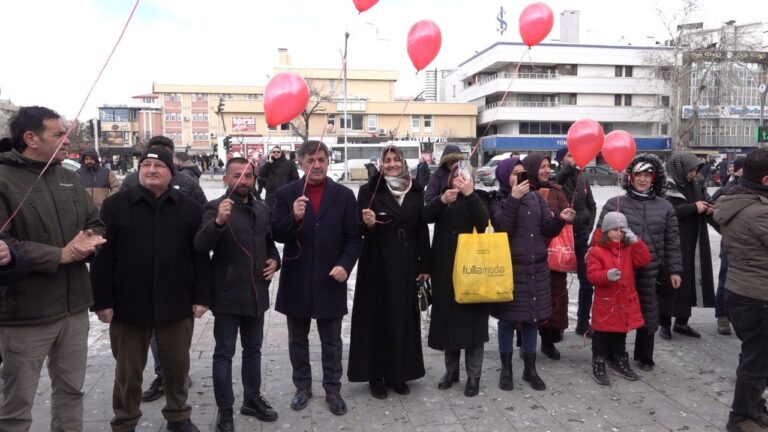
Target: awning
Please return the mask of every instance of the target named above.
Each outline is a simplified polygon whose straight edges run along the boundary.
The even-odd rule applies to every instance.
[[[513,150],[520,151],[556,151],[561,147],[566,145],[566,136],[509,136],[493,135],[481,138],[481,147],[483,151],[509,151]],[[671,151],[671,137],[665,136],[658,137],[636,137],[635,140],[638,151]]]

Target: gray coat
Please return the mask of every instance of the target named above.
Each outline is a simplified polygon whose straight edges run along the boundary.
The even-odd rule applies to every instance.
[[[529,192],[519,200],[511,196],[490,198],[491,216],[494,227],[497,231],[507,232],[512,256],[514,287],[514,299],[510,302],[491,304],[491,315],[499,319],[526,322],[541,322],[547,320],[552,312],[550,271],[548,265],[548,246],[550,239],[558,235],[565,224],[560,218],[553,217],[546,200],[538,192]]]

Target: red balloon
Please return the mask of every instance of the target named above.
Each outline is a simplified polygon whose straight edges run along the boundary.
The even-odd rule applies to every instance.
[[[636,152],[636,144],[634,139],[631,134],[623,130],[616,130],[605,135],[602,151],[603,157],[611,167],[620,172],[626,168],[635,156]]]
[[[430,20],[423,20],[414,24],[409,31],[407,41],[407,51],[410,58],[417,71],[417,72],[423,69],[432,62],[437,55],[440,49],[442,41],[442,37],[441,32],[437,24]]]
[[[592,159],[596,157],[603,145],[604,135],[602,126],[596,121],[589,119],[582,119],[574,123],[568,130],[566,143],[569,151],[573,157],[577,166],[582,167],[586,166]]]
[[[297,117],[306,107],[309,100],[309,88],[305,80],[297,74],[289,72],[283,72],[274,76],[267,84],[264,95],[264,106],[266,122],[269,127],[274,127],[278,125],[286,123]]]
[[[519,29],[523,42],[529,47],[539,44],[551,31],[553,24],[553,14],[551,9],[545,3],[533,3],[526,7],[521,13],[519,20]]]
[[[355,6],[360,13],[364,12],[373,7],[377,2],[378,4],[378,0],[353,0]]]

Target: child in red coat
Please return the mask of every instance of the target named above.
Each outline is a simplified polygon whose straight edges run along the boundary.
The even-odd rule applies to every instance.
[[[625,216],[617,211],[605,214],[602,223],[602,235],[598,242],[589,251],[586,261],[588,280],[595,285],[594,298],[592,310],[592,325],[593,377],[598,384],[609,385],[610,381],[606,373],[606,359],[612,359],[608,365],[626,379],[633,381],[639,378],[629,365],[626,347],[626,336],[629,331],[642,327],[644,323],[634,279],[634,270],[649,264],[651,256],[646,244],[630,230]]]

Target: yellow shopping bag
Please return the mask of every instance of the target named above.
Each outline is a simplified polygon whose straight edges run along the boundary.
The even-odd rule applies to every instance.
[[[503,302],[512,301],[514,288],[512,265],[507,233],[494,233],[490,225],[485,233],[478,234],[474,228],[473,233],[459,234],[453,270],[453,283],[456,302],[462,304]]]

